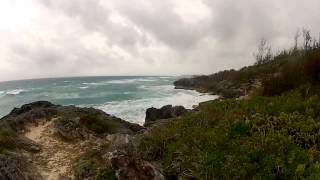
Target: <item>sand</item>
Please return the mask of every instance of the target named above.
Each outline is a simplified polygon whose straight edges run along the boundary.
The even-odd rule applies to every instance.
[[[44,121],[36,125],[31,125],[27,126],[27,132],[23,135],[41,145],[41,151],[38,153],[30,154],[29,158],[31,163],[37,170],[41,176],[38,180],[51,180],[70,179],[74,179],[72,171],[72,166],[76,159],[90,147],[94,146],[93,143],[94,141],[90,140],[78,142],[65,142],[55,135],[54,129],[51,121]]]

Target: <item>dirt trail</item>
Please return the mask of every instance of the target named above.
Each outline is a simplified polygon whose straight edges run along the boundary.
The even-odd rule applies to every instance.
[[[67,142],[63,141],[55,135],[53,126],[52,121],[48,121],[37,124],[39,125],[31,125],[27,127],[28,131],[23,135],[41,145],[41,151],[38,153],[30,154],[30,161],[34,166],[38,170],[42,177],[39,177],[39,180],[55,180],[74,179],[71,169],[72,169],[72,164],[77,157],[85,151],[88,147],[92,147],[92,141],[89,140],[76,143]]]

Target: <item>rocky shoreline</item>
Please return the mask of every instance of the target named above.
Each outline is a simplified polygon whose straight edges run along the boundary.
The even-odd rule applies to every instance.
[[[255,90],[261,86],[261,82],[260,77],[240,78],[241,76],[240,71],[229,70],[231,71],[223,71],[210,75],[194,76],[190,78],[186,78],[180,79],[174,82],[174,85],[176,89],[194,90],[203,93],[208,93],[221,96],[219,97],[222,98],[229,99],[236,98],[250,96]],[[246,68],[241,71],[246,71]]]
[[[169,105],[159,109],[153,108],[148,109],[146,113],[146,121],[144,126],[128,122],[119,118],[110,115],[100,110],[92,108],[81,108],[73,106],[64,106],[56,105],[46,101],[38,101],[14,109],[6,116],[0,119],[0,141],[2,145],[0,148],[0,179],[24,180],[31,179],[39,180],[46,179],[104,179],[108,178],[123,179],[164,179],[163,171],[159,162],[150,162],[137,153],[137,147],[141,138],[147,136],[150,129],[158,124],[166,121],[170,118],[174,118],[185,114],[190,111],[181,106],[174,107]]]

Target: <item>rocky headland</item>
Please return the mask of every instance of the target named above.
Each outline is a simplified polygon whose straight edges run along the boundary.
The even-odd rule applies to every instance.
[[[163,171],[160,163],[147,161],[137,151],[137,147],[141,138],[148,135],[150,129],[161,120],[180,116],[188,112],[185,108],[181,106],[173,107],[169,105],[160,109],[152,108],[148,109],[145,127],[132,123],[123,120],[105,113],[103,111],[91,108],[81,108],[73,106],[64,106],[56,105],[46,101],[38,101],[14,109],[6,116],[0,120],[0,179],[17,180],[33,180],[84,179],[160,179],[164,179]]]
[[[243,97],[250,96],[255,90],[261,86],[261,81],[263,74],[257,74],[255,69],[253,73],[252,67],[245,67],[238,71],[232,70],[223,71],[210,75],[192,76],[194,77],[180,79],[174,82],[175,88],[178,89],[195,90],[202,93],[210,93],[215,95],[219,95],[222,98],[226,98],[226,99]]]

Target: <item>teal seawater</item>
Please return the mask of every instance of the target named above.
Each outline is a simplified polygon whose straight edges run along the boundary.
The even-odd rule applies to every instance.
[[[108,113],[119,117],[131,122],[143,124],[145,116],[146,109],[150,107],[160,107],[167,104],[178,105],[183,105],[188,108],[192,108],[193,105],[196,105],[200,102],[210,100],[216,98],[216,96],[201,94],[195,91],[181,90],[174,89],[173,82],[179,77],[159,77],[152,76],[126,77],[122,76],[120,77],[87,77],[65,78],[59,78],[43,79],[0,82],[0,117],[6,115],[15,107],[19,107],[23,104],[41,100],[46,100],[57,104],[66,105],[75,105],[83,107],[94,107],[102,110]]]

